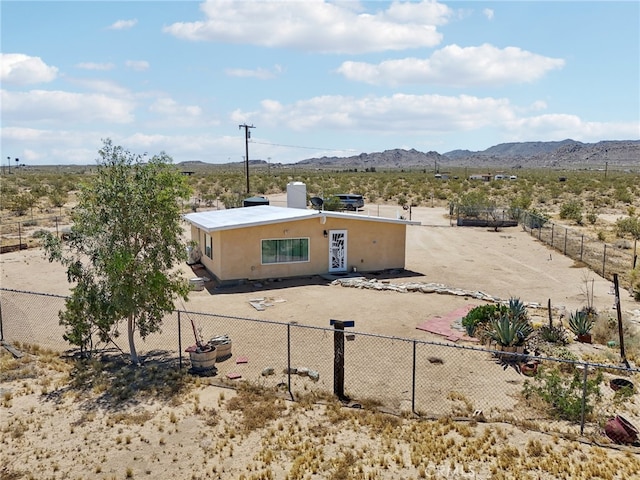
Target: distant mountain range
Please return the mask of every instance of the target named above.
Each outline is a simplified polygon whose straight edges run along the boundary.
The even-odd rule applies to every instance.
[[[414,149],[408,150],[396,149],[375,153],[364,153],[350,157],[331,157],[313,158],[301,161],[296,164],[307,167],[328,168],[356,168],[361,169],[372,168],[426,168],[441,169],[449,167],[489,167],[512,168],[589,168],[594,169],[610,167],[640,170],[640,140],[626,141],[606,141],[590,144],[567,139],[562,141],[550,142],[524,142],[499,144],[482,151],[456,150],[441,154],[434,151],[423,153]]]
[[[451,167],[492,168],[510,169],[529,168],[582,169],[602,169],[607,168],[640,172],[640,140],[620,141],[603,141],[596,143],[586,143],[567,139],[562,141],[505,143],[494,146],[482,151],[455,150],[442,154],[434,151],[422,152],[416,150],[395,149],[372,153],[363,153],[349,157],[326,157],[305,159],[294,164],[282,164],[270,162],[271,167],[287,167],[298,166],[306,168],[331,169],[339,170],[352,169],[364,170],[369,169],[414,169],[419,168],[435,171],[444,171]],[[252,166],[267,166],[267,161],[256,159],[249,162]],[[182,166],[204,164],[197,162],[183,162]],[[224,165],[236,165],[244,162],[233,162]]]

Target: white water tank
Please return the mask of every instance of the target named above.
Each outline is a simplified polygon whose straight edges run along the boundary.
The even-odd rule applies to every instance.
[[[289,182],[287,185],[287,207],[292,208],[307,209],[307,203],[306,184],[302,182]]]

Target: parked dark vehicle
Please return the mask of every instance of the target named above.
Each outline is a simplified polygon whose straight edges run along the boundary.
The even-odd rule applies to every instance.
[[[355,211],[359,209],[364,207],[364,200],[362,195],[356,194],[337,194],[334,196],[338,198],[343,209]]]

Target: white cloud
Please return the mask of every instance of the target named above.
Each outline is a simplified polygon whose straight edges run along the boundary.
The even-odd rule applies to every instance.
[[[548,141],[561,140],[568,138],[584,142],[596,142],[604,139],[611,140],[618,140],[637,139],[640,134],[640,122],[596,122],[586,121],[575,115],[567,114],[546,114],[542,115],[515,119],[504,126],[510,137],[510,141],[529,141],[533,138],[543,138]]]
[[[266,80],[275,78],[282,72],[282,67],[276,64],[272,70],[262,68],[250,69],[235,69],[229,68],[225,69],[225,74],[232,77],[247,78],[256,78],[262,80]]]
[[[149,62],[145,61],[137,61],[129,60],[124,63],[126,67],[136,71],[143,71],[148,70],[150,66]]]
[[[383,18],[400,22],[421,23],[431,25],[442,25],[446,24],[453,13],[447,5],[432,1],[423,1],[418,3],[406,2],[396,2],[392,3],[388,9],[380,14]]]
[[[113,30],[124,30],[133,28],[137,23],[137,19],[134,19],[130,20],[119,20],[115,22],[108,27],[108,29]]]
[[[558,69],[564,66],[564,60],[541,56],[515,47],[498,48],[488,44],[475,47],[461,47],[457,45],[449,45],[437,51],[428,59],[408,58],[384,61],[378,64],[348,61],[343,63],[336,71],[350,80],[379,85],[420,84],[435,84],[459,87],[478,86],[494,86],[532,82],[540,78],[552,69]]]
[[[183,127],[191,125],[196,126],[203,126],[204,122],[203,118],[203,111],[199,106],[181,105],[173,99],[164,97],[156,99],[149,107],[149,112],[153,114],[155,118],[154,123],[164,123],[168,120],[174,127]]]
[[[87,165],[92,164],[97,157],[97,152],[100,146],[100,139],[108,136],[103,133],[93,132],[85,132],[74,130],[54,130],[17,127],[2,128],[2,144],[14,146],[16,151],[20,151],[20,159],[26,163],[40,165],[49,164],[76,164]]]
[[[70,84],[77,85],[87,90],[113,95],[126,97],[130,95],[130,91],[124,87],[123,87],[114,81],[102,79],[79,78],[71,77],[67,77],[66,79]]]
[[[102,63],[86,62],[82,62],[75,65],[77,68],[86,70],[105,71],[113,70],[116,66],[112,63]]]
[[[0,53],[0,79],[4,84],[23,85],[51,82],[56,79],[58,71],[57,67],[48,66],[40,57],[33,57],[22,54],[12,54]]]
[[[440,43],[442,35],[436,31],[436,26],[444,24],[453,12],[444,5],[430,1],[415,3],[392,3],[387,10],[379,10],[374,13],[359,13],[358,9],[345,7],[342,3],[330,3],[324,0],[314,0],[283,2],[213,0],[203,4],[201,8],[207,18],[203,21],[175,23],[165,28],[165,32],[180,38],[195,41],[210,41],[256,45],[268,47],[283,47],[321,53],[362,53],[425,47],[432,47]]]
[[[489,20],[493,20],[494,16],[494,10],[489,8],[485,8],[484,10],[483,8],[483,15]]]
[[[61,91],[39,90],[32,90],[28,92],[10,92],[2,89],[1,93],[3,117],[10,119],[10,123],[14,125],[22,123],[63,123],[81,125],[90,122],[131,123],[134,118],[133,114],[134,106],[133,102],[98,93],[73,93]]]
[[[455,97],[436,95],[416,95],[396,94],[391,96],[358,98],[342,96],[323,96],[284,105],[274,100],[262,101],[261,110],[254,112],[235,111],[232,116],[233,121],[249,121],[270,126],[282,126],[295,131],[302,131],[314,129],[342,130],[348,128],[357,131],[365,131],[393,135],[409,133],[470,130],[480,128],[484,126],[504,123],[515,117],[514,109],[506,99],[480,98],[464,95]]]

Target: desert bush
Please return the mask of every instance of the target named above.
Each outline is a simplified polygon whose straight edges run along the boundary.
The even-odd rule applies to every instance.
[[[631,236],[635,239],[640,239],[640,218],[636,216],[632,216],[625,218],[620,218],[615,222],[616,235],[623,238],[627,234]]]
[[[237,193],[227,193],[222,196],[221,200],[226,209],[242,207],[244,198],[243,194]]]
[[[22,192],[10,198],[11,204],[11,210],[18,216],[22,216],[26,214],[30,209],[34,207],[37,201],[37,198],[29,192]]]
[[[633,296],[636,301],[640,301],[640,266],[632,270],[631,270],[629,275],[630,279],[631,285],[630,289]]]
[[[68,200],[68,193],[61,189],[57,188],[51,191],[48,196],[50,201],[51,205],[58,208],[63,207]]]
[[[568,343],[567,330],[561,325],[544,325],[535,331],[537,339],[542,341],[558,345],[567,345]]]
[[[596,222],[598,218],[597,212],[594,210],[592,210],[588,212],[586,216],[588,222],[592,225],[594,225]]]
[[[487,326],[489,322],[500,317],[502,315],[506,314],[507,310],[507,306],[496,304],[489,304],[485,305],[482,305],[472,308],[462,320],[462,324],[469,336],[474,336],[480,328]]]
[[[633,198],[631,194],[628,190],[626,186],[620,186],[615,189],[614,197],[615,199],[616,200],[622,203],[628,204],[632,204],[633,202]]]
[[[601,344],[605,344],[612,340],[617,341],[619,338],[618,323],[617,319],[609,315],[605,316],[600,314],[596,319],[591,332],[594,341]],[[629,322],[623,320],[623,336],[628,337],[632,334],[630,327]]]
[[[532,209],[524,215],[524,220],[525,226],[531,229],[542,228],[544,224],[548,222],[549,218],[546,214],[541,211],[534,209]]]
[[[526,379],[523,386],[523,394],[526,400],[531,400],[536,398],[543,401],[553,418],[575,422],[580,422],[582,415],[583,393],[585,397],[584,407],[586,419],[592,415],[595,403],[601,399],[600,384],[604,378],[601,371],[587,380],[585,389],[583,374],[578,370],[574,369],[573,373],[568,375],[564,374],[557,368],[540,368],[536,376],[533,380]]]
[[[42,238],[48,234],[49,232],[46,230],[42,229],[38,229],[32,233],[32,237],[35,238]]]
[[[566,202],[561,206],[559,215],[561,219],[572,220],[578,224],[582,224],[582,203],[577,200],[571,200]]]
[[[458,213],[462,216],[476,218],[481,216],[486,212],[493,212],[496,208],[496,203],[494,200],[490,199],[486,192],[482,191],[471,191],[459,197],[457,203]]]

